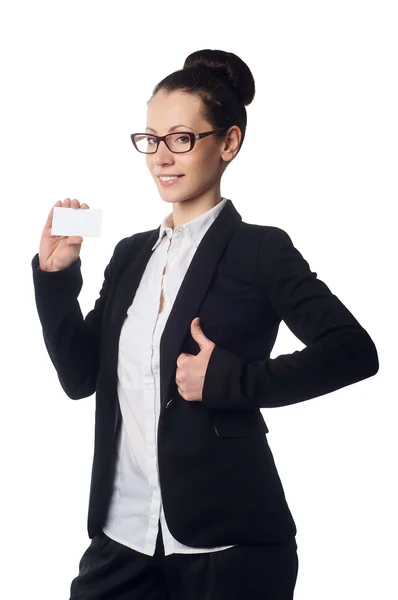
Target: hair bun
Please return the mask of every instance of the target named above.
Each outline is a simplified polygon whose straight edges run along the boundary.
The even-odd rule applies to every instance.
[[[253,76],[249,68],[243,60],[233,53],[220,50],[204,49],[190,54],[185,60],[183,69],[210,69],[222,76],[226,77],[233,88],[239,102],[246,106],[252,102],[255,92],[255,85]]]

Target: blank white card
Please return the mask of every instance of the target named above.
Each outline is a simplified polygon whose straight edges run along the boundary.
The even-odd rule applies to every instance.
[[[102,210],[98,209],[90,209],[66,207],[54,207],[51,235],[72,236],[76,235],[84,237],[99,237],[101,233],[102,215]]]

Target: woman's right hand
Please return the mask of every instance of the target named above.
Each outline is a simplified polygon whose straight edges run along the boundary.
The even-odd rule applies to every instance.
[[[54,207],[80,208],[84,209],[89,208],[87,204],[80,205],[79,200],[67,198],[63,201],[58,201],[51,210],[49,214],[42,233],[39,249],[39,261],[40,269],[46,271],[59,271],[67,268],[79,257],[81,246],[83,240],[83,236],[61,236],[51,235]]]

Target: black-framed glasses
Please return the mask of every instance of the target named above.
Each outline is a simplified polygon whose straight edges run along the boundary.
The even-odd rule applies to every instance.
[[[164,141],[164,142],[169,150],[174,153],[185,153],[192,150],[197,140],[201,139],[217,132],[226,131],[229,127],[229,126],[222,128],[197,134],[185,131],[170,133],[164,136],[158,136],[147,133],[135,133],[131,134],[131,139],[134,146],[138,152],[149,154],[157,153],[160,141]]]

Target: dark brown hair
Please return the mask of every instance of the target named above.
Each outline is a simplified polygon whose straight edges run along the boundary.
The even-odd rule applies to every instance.
[[[204,118],[208,121],[213,129],[226,128],[236,125],[240,128],[242,135],[239,152],[245,136],[247,121],[247,116],[245,107],[251,103],[255,94],[255,85],[253,76],[248,66],[234,53],[219,50],[203,49],[190,54],[185,60],[183,69],[173,72],[158,83],[153,90],[153,96],[160,90],[171,92],[177,90],[197,95],[202,101]],[[214,135],[222,138],[226,131]]]

